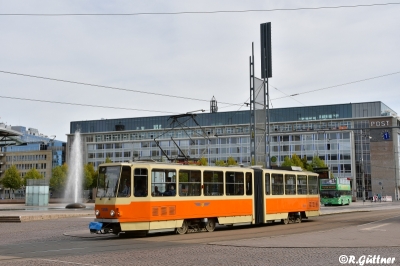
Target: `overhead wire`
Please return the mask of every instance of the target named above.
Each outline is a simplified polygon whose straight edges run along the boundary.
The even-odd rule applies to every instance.
[[[172,113],[174,112],[170,112],[155,110],[151,110],[132,108],[117,107],[107,106],[96,105],[86,104],[75,103],[65,102],[55,101],[26,98],[15,97],[3,96],[0,95],[0,98],[10,99],[17,100],[32,101],[37,102],[52,103],[56,104],[73,105],[78,106],[93,107],[100,108],[117,109],[122,110],[141,111],[151,112],[166,113]]]
[[[332,86],[322,88],[318,89],[311,90],[297,93],[286,96],[280,97],[274,99],[272,100],[276,100],[290,97],[297,96],[302,94],[306,94],[319,91],[325,90],[342,86],[353,84],[361,82],[375,79],[392,75],[399,74],[400,72],[400,71],[396,72],[373,77],[355,81],[344,83]]]
[[[288,97],[292,97],[291,98],[304,106],[306,106],[305,104],[301,102],[294,98],[294,96],[286,94],[286,93],[271,85],[268,85],[271,87],[275,89]],[[272,99],[270,101],[272,106]],[[280,98],[277,98],[273,100],[279,99]]]
[[[392,2],[390,3],[364,4],[350,5],[333,6],[311,7],[287,8],[263,9],[232,10],[203,11],[191,11],[169,12],[148,12],[126,13],[51,13],[14,13],[0,13],[0,16],[46,16],[50,17],[61,16],[67,17],[65,16],[125,16],[162,15],[177,15],[200,14],[210,14],[233,13],[238,13],[261,12],[291,11],[312,10],[331,9],[350,8],[371,7],[382,6],[395,5],[399,5],[399,2]]]
[[[18,73],[14,72],[4,71],[0,70],[0,73],[16,75],[26,77],[42,79],[55,81],[60,82],[64,82],[73,84],[89,86],[104,88],[118,90],[132,92],[148,94],[152,95],[168,97],[184,99],[190,100],[203,101],[210,102],[207,100],[179,96],[148,92],[120,88],[95,84],[80,82],[58,79],[51,78]],[[355,81],[344,83],[337,85],[322,88],[298,93],[276,98],[270,100],[272,105],[272,100],[282,99],[290,97],[294,99],[293,97],[300,95],[338,87],[361,82],[371,80],[388,76],[398,74],[400,73],[400,71],[391,73],[373,77]],[[84,104],[61,102],[34,99],[13,97],[7,96],[0,96],[0,98],[5,98],[18,100],[22,100],[42,102],[54,103],[85,106],[105,108],[133,110],[153,112],[167,113],[171,113],[171,112],[152,110],[139,109],[125,108],[105,106],[86,105]],[[230,103],[224,102],[219,102],[228,105],[227,107],[235,105],[240,107],[239,109],[245,105],[243,103],[239,104]],[[283,93],[283,92],[272,86],[274,88]]]
[[[48,80],[66,83],[81,85],[96,87],[110,89],[124,91],[132,92],[151,95],[167,97],[184,99],[189,100],[208,102],[209,102],[209,100],[194,98],[181,96],[165,94],[135,90],[128,89],[110,86],[101,85],[90,83],[81,82],[68,80],[45,77],[27,74],[5,71],[0,70],[0,73],[8,74],[26,77],[40,79]],[[240,104],[221,102],[220,103],[231,105],[240,105]]]

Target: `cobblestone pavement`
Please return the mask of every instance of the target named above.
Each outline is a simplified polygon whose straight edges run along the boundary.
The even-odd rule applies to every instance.
[[[110,236],[104,239],[90,240],[83,238],[70,237],[63,235],[63,232],[86,227],[90,219],[86,218],[68,218],[56,220],[36,221],[17,224],[1,224],[0,229],[0,265],[30,265],[102,265],[185,265],[341,265],[338,258],[342,255],[352,255],[358,258],[364,255],[378,255],[382,257],[396,257],[395,263],[389,265],[400,265],[400,247],[377,246],[373,243],[360,247],[348,245],[343,247],[331,245],[332,237],[345,235],[351,239],[351,229],[347,233],[348,228],[340,228],[316,234],[311,233],[288,236],[254,239],[246,239],[239,241],[229,241],[225,243],[191,244],[176,242],[163,242],[156,239],[140,238],[123,239]],[[31,254],[24,254],[25,258],[16,258],[6,257],[2,252],[4,247],[11,245],[28,248],[33,245],[46,246],[49,251],[36,251]],[[68,254],[58,255],[55,249],[64,243],[74,243]],[[315,236],[323,247],[306,247],[297,244],[315,242]],[[361,230],[369,228],[383,230],[384,226],[379,227],[375,224],[368,224],[358,228]],[[95,245],[98,250],[89,249],[88,253],[82,246],[87,247]],[[379,225],[395,222],[390,220],[381,222]],[[228,231],[234,234],[241,229]],[[341,239],[344,244],[349,242],[345,239]],[[365,234],[371,233],[366,229]],[[321,233],[324,237],[317,236]],[[214,234],[212,233],[199,233],[203,234]],[[395,236],[400,235],[396,232]]]
[[[395,263],[390,265],[400,265],[397,260],[400,259],[399,248],[355,248],[269,248],[231,247],[202,245],[190,246],[159,249],[155,250],[151,249],[132,250],[123,252],[108,252],[100,254],[89,254],[81,256],[61,256],[56,258],[44,259],[25,259],[9,261],[0,261],[0,265],[28,265],[32,266],[37,265],[138,265],[158,265],[162,266],[169,265],[247,265],[341,265],[338,258],[342,255],[352,255],[358,258],[364,255],[377,255],[388,258],[391,257],[396,257]]]
[[[111,236],[106,236],[102,239],[92,239],[67,236],[63,233],[85,229],[93,218],[87,217],[74,217],[62,219],[24,222],[16,224],[8,223],[0,224],[0,265],[99,265],[198,265],[341,265],[338,258],[342,255],[353,256],[357,259],[363,256],[374,255],[387,258],[396,257],[395,263],[389,265],[400,265],[399,219],[393,218],[381,221],[377,218],[377,222],[353,227],[340,228],[318,232],[283,236],[268,237],[230,241],[220,241],[203,244],[190,244],[177,241],[168,242],[156,237],[151,239],[141,238],[122,239]],[[11,247],[26,248],[26,253],[13,257],[7,257],[6,249]],[[363,210],[366,206],[353,205],[351,208],[363,211],[371,211],[376,205],[368,206],[369,210]],[[395,204],[380,205],[380,209],[392,209]],[[341,209],[326,207],[331,214]],[[238,234],[242,229],[228,231],[232,234]],[[44,248],[40,249],[31,248],[36,246]]]

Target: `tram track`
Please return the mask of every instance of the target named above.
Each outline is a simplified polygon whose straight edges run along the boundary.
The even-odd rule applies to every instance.
[[[230,227],[219,227],[213,232],[207,232],[191,233],[183,235],[167,234],[156,234],[140,239],[144,241],[153,242],[162,241],[178,243],[187,243],[206,244],[210,242],[223,241],[228,241],[256,238],[271,237],[299,234],[314,232],[324,231],[341,228],[360,225],[376,221],[376,220],[389,218],[396,214],[400,214],[400,210],[375,210],[377,211],[365,212],[361,212],[334,214],[327,216],[314,217],[313,219],[307,220],[299,224],[290,224],[286,225],[275,223],[277,224],[269,224],[258,226],[251,225]]]

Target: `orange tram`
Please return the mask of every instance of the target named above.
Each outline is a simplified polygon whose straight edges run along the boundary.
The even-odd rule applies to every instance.
[[[320,214],[318,186],[318,175],[312,172],[265,169],[257,167],[230,167],[202,166],[138,161],[131,163],[107,163],[99,166],[98,186],[95,203],[95,220],[89,224],[90,233],[146,233],[151,230],[173,229],[179,234],[184,234],[191,230],[214,231],[217,223],[222,225],[247,224],[261,224],[279,221],[285,224],[292,222],[298,222]]]

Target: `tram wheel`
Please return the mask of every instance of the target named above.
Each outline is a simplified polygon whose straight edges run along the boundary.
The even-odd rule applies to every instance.
[[[289,223],[289,219],[287,217],[286,219],[282,219],[281,222],[286,225],[287,224]]]
[[[182,226],[183,227],[176,228],[176,233],[179,234],[186,234],[188,230],[189,226],[189,224],[187,220],[184,220]]]
[[[296,219],[296,223],[301,223],[302,221],[301,217],[297,217]]]
[[[209,232],[211,232],[215,230],[216,224],[215,220],[214,219],[210,219],[206,222],[205,227],[205,229]]]

